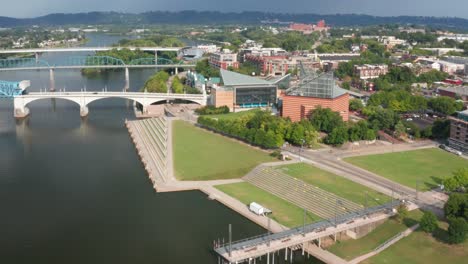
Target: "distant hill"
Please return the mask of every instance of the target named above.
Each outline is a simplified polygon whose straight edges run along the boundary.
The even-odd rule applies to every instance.
[[[334,14],[330,15],[308,14],[287,14],[255,12],[229,13],[225,13],[213,11],[183,11],[177,12],[156,11],[137,14],[110,12],[98,12],[67,14],[58,13],[35,18],[20,19],[7,17],[0,17],[0,27],[15,27],[20,26],[43,25],[55,26],[62,25],[85,25],[108,24],[124,24],[128,25],[149,24],[259,24],[264,20],[269,20],[290,21],[308,23],[316,22],[321,19],[325,19],[327,23],[333,26],[360,26],[386,24],[406,24],[425,25],[440,28],[448,28],[464,30],[468,30],[468,19],[452,17],[432,17],[410,16],[383,17],[357,14]]]

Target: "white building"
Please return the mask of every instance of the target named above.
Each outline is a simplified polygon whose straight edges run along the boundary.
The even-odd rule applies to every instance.
[[[220,51],[220,47],[217,46],[213,44],[209,44],[211,45],[198,45],[197,48],[203,50],[204,53],[215,53]]]

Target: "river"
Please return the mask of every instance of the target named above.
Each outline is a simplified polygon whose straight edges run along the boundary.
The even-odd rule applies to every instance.
[[[89,115],[85,120],[80,118],[78,105],[64,100],[43,100],[30,103],[31,116],[21,122],[13,119],[13,105],[10,99],[0,99],[0,263],[14,264],[19,263],[69,264],[76,263],[122,264],[155,263],[217,263],[217,259],[211,248],[213,239],[227,236],[228,224],[232,224],[234,240],[264,233],[263,229],[215,201],[211,201],[199,191],[162,194],[155,193],[131,142],[124,124],[124,119],[135,119],[131,102],[121,99],[110,99],[93,102],[89,107]],[[56,88],[77,91],[85,87],[88,91],[95,90],[121,91],[125,85],[123,72],[112,72],[93,79],[84,78],[78,70],[56,70]],[[19,71],[15,72],[0,72],[0,80],[16,81],[31,80],[29,91],[38,91],[49,87],[49,71]],[[131,70],[130,75],[132,92],[138,90],[154,70]],[[91,34],[87,46],[101,46],[115,43],[122,37]],[[58,61],[73,54],[43,54],[41,58],[50,61]]]

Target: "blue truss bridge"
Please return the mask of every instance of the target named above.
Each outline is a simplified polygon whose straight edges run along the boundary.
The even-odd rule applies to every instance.
[[[87,68],[106,69],[118,69],[141,68],[192,68],[196,66],[193,64],[188,64],[182,61],[181,62],[177,62],[164,58],[148,57],[135,59],[127,63],[120,59],[108,56],[71,56],[60,62],[55,64],[50,63],[45,60],[37,58],[18,58],[0,59],[0,71],[32,70],[51,69],[83,69]]]
[[[17,96],[23,95],[25,89],[29,87],[31,82],[27,81],[18,82],[2,81],[0,79],[0,98],[13,98]]]

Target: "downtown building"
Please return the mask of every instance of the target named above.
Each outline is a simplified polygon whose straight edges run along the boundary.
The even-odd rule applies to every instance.
[[[296,122],[307,118],[314,109],[321,108],[330,108],[333,112],[338,112],[344,121],[348,121],[349,117],[349,102],[350,96],[348,91],[337,86],[334,79],[332,72],[322,73],[318,73],[314,71],[306,71],[302,69],[301,79],[298,85],[287,90],[281,101],[282,105],[281,115],[286,118],[290,118],[294,122]]]
[[[264,107],[270,107],[276,104],[278,100],[278,88],[285,79],[289,80],[289,75],[273,80],[266,80],[222,69],[220,71],[223,86],[214,85],[211,89],[211,105],[217,107],[224,106],[228,106],[232,112],[236,109],[246,109]]]
[[[450,129],[449,146],[464,153],[468,153],[468,110],[466,110],[458,113],[457,117],[449,117],[451,125],[450,124]]]

